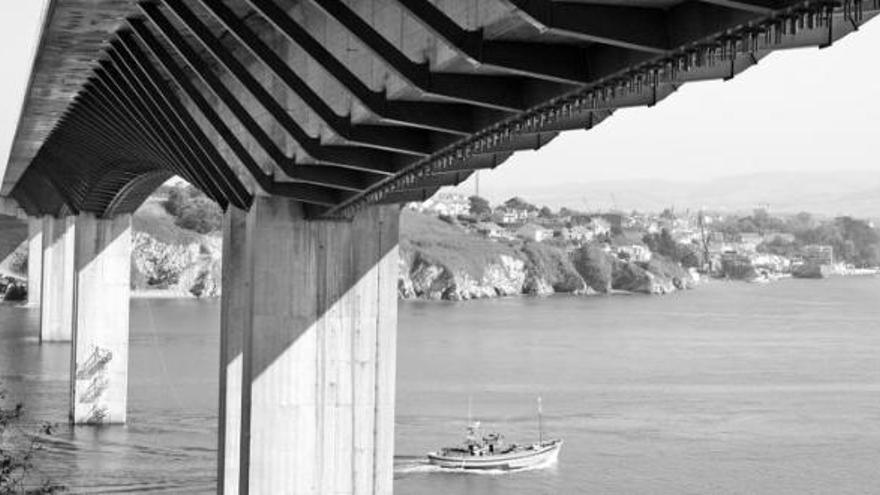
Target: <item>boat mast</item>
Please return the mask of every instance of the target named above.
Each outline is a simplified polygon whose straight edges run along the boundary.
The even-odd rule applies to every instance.
[[[542,400],[540,396],[538,396],[537,401],[538,422],[539,430],[539,444],[543,444],[543,439],[542,404]]]

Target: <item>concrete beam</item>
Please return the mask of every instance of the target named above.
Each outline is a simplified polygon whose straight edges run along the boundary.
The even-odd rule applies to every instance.
[[[42,220],[43,243],[42,241],[42,275],[40,337],[40,342],[70,342],[72,333],[74,309],[74,255],[75,243],[74,218],[70,216],[59,218],[44,216]]]
[[[71,352],[71,400],[70,421],[76,424],[93,424],[124,423],[126,419],[128,355],[131,240],[131,215],[121,215],[112,219],[98,219],[93,214],[81,213],[75,219],[75,294],[75,322]]]
[[[370,206],[349,222],[307,221],[301,204],[284,198],[257,198],[246,217],[234,209],[227,212],[224,270],[224,297],[221,371],[220,484],[223,493],[286,493],[309,494],[339,493],[390,494],[392,490],[394,405],[396,342],[396,281],[399,208],[395,206]],[[239,365],[241,363],[240,412],[235,409]]]

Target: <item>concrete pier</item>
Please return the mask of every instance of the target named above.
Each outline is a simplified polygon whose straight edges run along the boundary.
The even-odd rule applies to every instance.
[[[234,211],[227,214],[226,252],[241,259],[227,261],[246,268],[223,276],[235,286],[224,286],[224,355],[221,363],[227,378],[221,387],[221,461],[225,465],[220,484],[225,493],[352,494],[388,494],[392,492],[394,404],[396,356],[398,233],[399,210],[398,206],[371,206],[349,221],[305,221],[300,203],[278,197],[257,199],[244,220]],[[229,374],[237,371],[236,341],[241,333],[242,382],[240,416],[230,409],[237,391]],[[240,446],[236,473],[235,438],[229,433],[236,420],[240,422]]]
[[[71,360],[71,422],[78,424],[124,423],[126,419],[128,357],[131,238],[131,215],[121,215],[111,219],[98,219],[93,214],[81,213],[75,220],[75,320]]]
[[[244,327],[250,324],[252,291],[251,268],[246,250],[246,227],[247,213],[231,205],[224,216],[222,271],[220,369],[219,381],[218,444],[218,492],[224,494],[238,494],[241,439],[241,407],[243,345]]]
[[[42,219],[42,256],[40,342],[70,342],[72,333],[74,312],[74,217],[70,216],[59,218],[45,215]]]
[[[28,217],[28,305],[39,307],[41,300],[42,276],[43,240],[43,219],[39,217]]]

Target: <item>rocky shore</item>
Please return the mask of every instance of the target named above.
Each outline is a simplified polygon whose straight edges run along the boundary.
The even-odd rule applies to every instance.
[[[404,212],[402,216],[398,289],[400,299],[448,300],[455,301],[517,295],[544,296],[554,294],[590,295],[626,292],[649,294],[664,294],[693,287],[696,279],[677,263],[656,255],[646,263],[625,261],[598,247],[585,247],[569,252],[552,245],[536,242],[498,242],[473,234],[435,218]],[[221,238],[217,235],[201,235],[157,228],[154,216],[136,224],[132,261],[132,285],[135,293],[170,296],[216,297],[221,293]]]
[[[658,295],[691,288],[697,283],[695,277],[678,264],[656,254],[649,262],[625,261],[598,247],[588,246],[569,252],[549,244],[534,242],[518,242],[502,243],[469,234],[457,227],[436,219],[404,212],[401,229],[402,235],[398,290],[401,299],[449,300],[454,301],[524,294],[541,296],[559,293],[579,295],[607,294],[620,291]]]

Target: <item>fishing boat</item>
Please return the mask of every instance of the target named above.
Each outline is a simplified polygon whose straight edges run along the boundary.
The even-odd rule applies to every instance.
[[[470,470],[514,470],[551,464],[556,461],[563,443],[562,439],[544,440],[541,403],[539,398],[538,408],[539,438],[537,442],[521,445],[514,443],[506,444],[502,435],[497,433],[482,434],[480,422],[469,421],[464,445],[443,448],[435,452],[428,453],[427,458],[429,463],[443,468]]]

